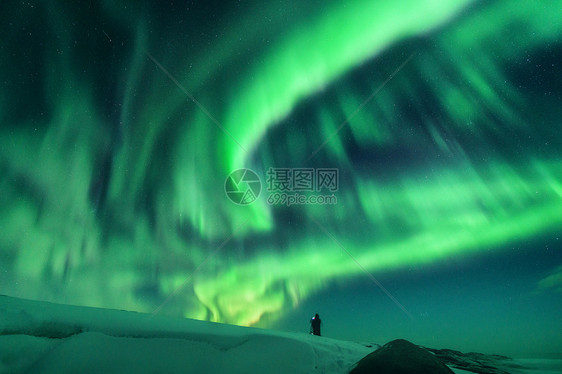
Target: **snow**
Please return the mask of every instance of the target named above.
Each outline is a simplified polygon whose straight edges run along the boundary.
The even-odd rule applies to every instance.
[[[524,366],[528,369],[521,369],[519,373],[530,374],[547,374],[562,373],[562,359],[519,359],[515,361],[523,366]]]
[[[178,319],[131,312],[52,304],[0,296],[0,372],[5,373],[22,371],[48,373],[125,373],[255,373],[346,373],[355,362],[374,350],[359,343],[341,341],[306,334],[286,333],[185,319]]]
[[[309,335],[235,326],[180,318],[172,318],[132,312],[55,304],[0,296],[0,373],[153,373],[272,373],[348,373],[354,364],[376,349],[378,345],[368,345]],[[526,367],[512,372],[531,374],[562,373],[562,360],[520,360],[514,362]],[[457,374],[472,373],[465,370],[450,368]]]

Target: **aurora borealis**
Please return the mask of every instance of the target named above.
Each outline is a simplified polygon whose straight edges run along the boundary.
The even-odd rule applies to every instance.
[[[197,2],[108,1],[3,2],[1,8],[0,75],[0,294],[59,302],[149,312],[244,325],[298,330],[316,311],[323,317],[325,334],[347,339],[375,340],[409,335],[428,346],[450,344],[450,348],[518,352],[520,334],[530,341],[530,352],[562,353],[560,309],[562,305],[562,126],[562,1],[418,1]],[[269,168],[338,168],[337,205],[270,206],[265,191],[252,204],[234,205],[224,193],[225,177],[239,168],[250,168],[264,181]],[[493,338],[483,336],[497,328]]]

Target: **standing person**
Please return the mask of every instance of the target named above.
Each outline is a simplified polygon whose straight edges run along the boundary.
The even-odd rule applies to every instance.
[[[313,335],[315,335],[320,336],[321,334],[320,330],[321,324],[321,320],[318,314],[315,314],[314,318],[313,316],[310,322],[311,324],[311,331]]]

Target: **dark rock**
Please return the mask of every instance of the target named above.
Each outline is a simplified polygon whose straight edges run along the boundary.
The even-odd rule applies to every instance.
[[[435,356],[423,348],[413,344],[405,340],[400,339],[389,342],[376,351],[366,356],[357,363],[356,367],[351,370],[350,374],[404,374],[408,373],[425,374],[450,374],[454,372],[444,364]]]

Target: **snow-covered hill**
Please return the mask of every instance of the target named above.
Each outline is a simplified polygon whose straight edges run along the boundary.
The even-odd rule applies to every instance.
[[[131,312],[54,304],[0,296],[0,372],[4,373],[25,371],[36,373],[254,373],[343,373],[348,371],[350,366],[375,349],[359,344],[303,334],[286,333],[185,319],[178,319]]]
[[[378,348],[376,344],[368,345],[303,334],[280,332],[185,319],[173,318],[123,311],[63,305],[0,296],[0,373],[171,373],[252,373],[347,373],[361,359]],[[465,371],[454,369],[457,374]]]

